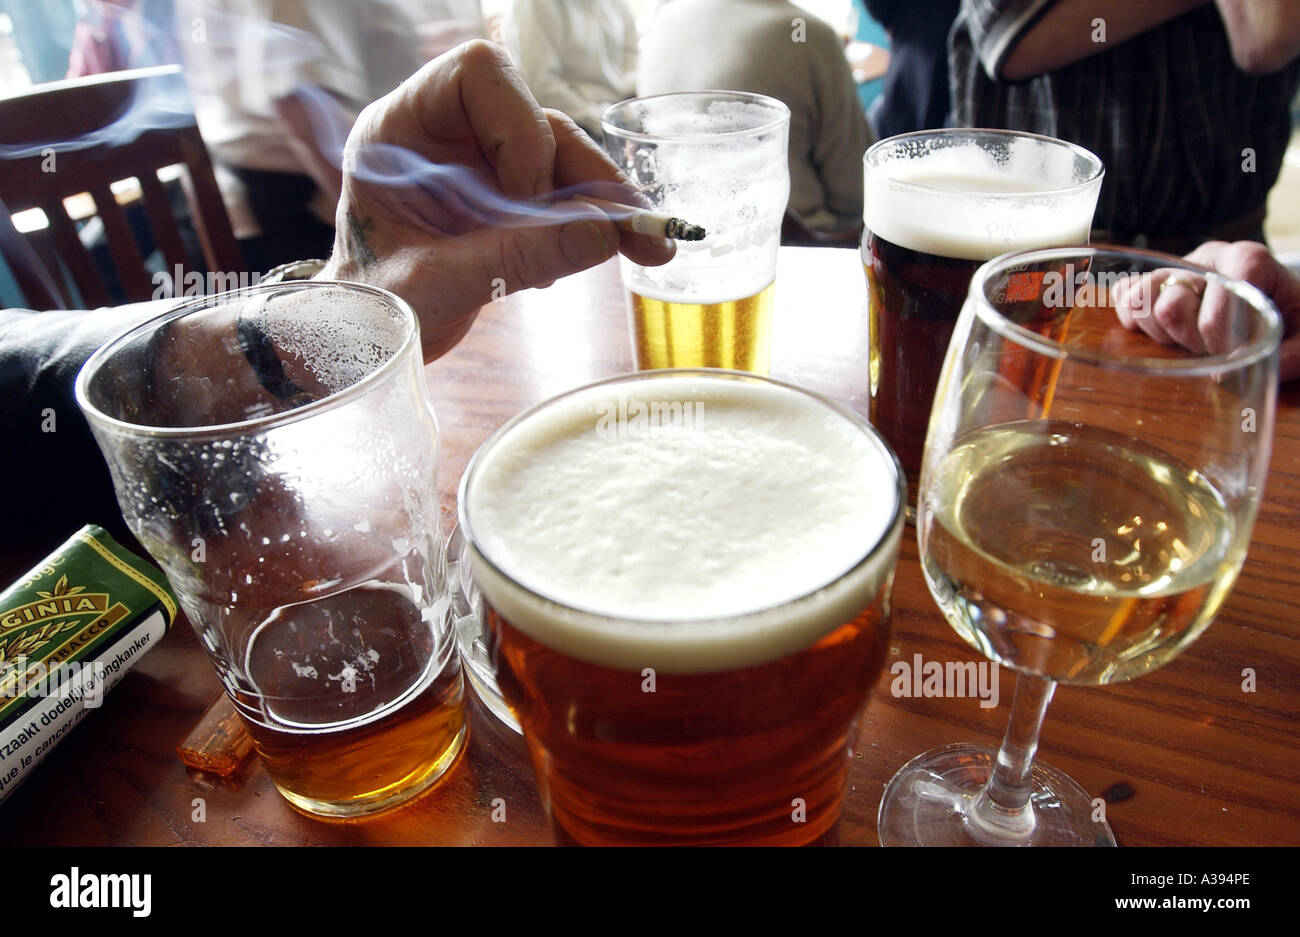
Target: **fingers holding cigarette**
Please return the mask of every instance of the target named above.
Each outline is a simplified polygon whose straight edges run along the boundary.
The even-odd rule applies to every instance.
[[[594,206],[607,213],[618,229],[656,237],[690,241],[701,241],[708,235],[704,228],[682,219],[658,212],[596,197],[579,195],[572,199]]]

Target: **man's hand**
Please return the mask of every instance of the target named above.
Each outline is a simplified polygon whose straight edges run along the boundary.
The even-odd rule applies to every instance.
[[[1157,293],[1149,315],[1136,314],[1118,302],[1117,311],[1124,326],[1139,329],[1161,343],[1182,345],[1194,351],[1221,354],[1231,350],[1233,340],[1226,327],[1229,317],[1223,290],[1201,284],[1197,289],[1191,277],[1188,285],[1176,280]],[[1284,331],[1280,357],[1279,378],[1284,382],[1300,377],[1300,279],[1276,260],[1264,245],[1249,241],[1230,243],[1215,241],[1204,243],[1186,256],[1187,260],[1206,266],[1227,277],[1243,280],[1256,286],[1274,302],[1282,316]]]
[[[673,242],[619,231],[602,211],[576,201],[555,201],[555,190],[579,191],[629,203],[639,202],[611,162],[566,116],[539,108],[503,49],[491,43],[475,40],[432,61],[386,97],[365,108],[349,137],[344,156],[344,187],[337,214],[334,252],[321,278],[362,281],[391,290],[410,302],[420,319],[425,359],[429,360],[449,350],[468,330],[480,306],[503,293],[549,284],[557,278],[599,264],[619,251],[645,266],[666,263],[676,250]]]

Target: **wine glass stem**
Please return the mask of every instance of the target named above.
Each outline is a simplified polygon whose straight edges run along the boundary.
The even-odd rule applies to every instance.
[[[969,807],[966,818],[972,834],[982,841],[1010,845],[1027,840],[1034,833],[1034,814],[1030,800],[1033,785],[1031,774],[1041,726],[1056,686],[1056,682],[1048,678],[1020,673],[1017,678],[1010,719],[989,782]]]

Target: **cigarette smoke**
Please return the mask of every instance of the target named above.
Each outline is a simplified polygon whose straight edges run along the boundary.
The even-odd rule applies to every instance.
[[[6,144],[0,128],[0,159],[36,158],[96,146],[122,145],[148,130],[172,128],[190,123],[196,104],[219,93],[234,94],[253,111],[271,113],[276,99],[294,98],[309,119],[310,131],[321,154],[335,167],[364,182],[396,189],[394,201],[418,224],[450,235],[482,226],[521,226],[562,222],[569,213],[542,202],[519,201],[505,196],[490,178],[467,166],[434,162],[409,149],[391,144],[370,144],[350,154],[344,166],[344,146],[355,117],[330,91],[294,80],[312,65],[357,87],[365,84],[358,72],[365,62],[331,60],[325,46],[314,36],[288,26],[219,11],[203,0],[179,3],[174,36],[130,9],[98,4],[99,14],[116,22],[119,34],[131,36],[129,63],[132,68],[183,62],[195,105],[179,83],[149,83],[161,87],[137,94],[108,126],[78,136],[61,136],[52,120],[50,135],[40,140]],[[626,199],[626,189],[610,182],[591,182],[556,190],[555,200],[583,194],[616,200]],[[573,218],[587,210],[573,209]]]

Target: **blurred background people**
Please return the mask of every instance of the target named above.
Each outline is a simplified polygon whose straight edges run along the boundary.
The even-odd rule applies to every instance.
[[[862,155],[872,139],[843,48],[844,39],[825,22],[786,0],[669,0],[658,6],[647,24],[640,48],[636,87],[638,95],[723,88],[765,94],[783,101],[791,110],[789,156],[791,187],[789,209],[808,230],[855,233],[862,223]]]
[[[121,70],[177,63],[178,55],[173,35],[173,0],[81,0],[77,4],[78,16],[69,53],[67,78],[75,78]]]
[[[881,139],[903,133],[944,127],[948,116],[949,105],[948,35],[960,7],[960,0],[865,0],[868,13],[888,32],[890,58],[880,91],[869,111],[870,123],[876,135]]]
[[[1291,0],[1150,0],[964,0],[951,35],[952,102],[957,126],[1001,127],[1042,133],[1075,142],[1100,155],[1107,171],[1093,226],[1093,240],[1129,243],[1180,254],[1207,240],[1262,240],[1267,194],[1277,178],[1291,132],[1290,105],[1300,83],[1300,8]],[[1234,10],[1246,11],[1234,24]]]
[[[392,90],[431,57],[484,29],[475,0],[177,0],[177,29],[199,126],[212,157],[233,227],[251,271],[264,272],[291,260],[329,255],[341,179],[339,158],[343,141],[361,108]]]
[[[597,141],[602,140],[601,117],[607,106],[634,95],[637,52],[636,12],[628,0],[513,0],[504,13],[503,34],[510,54],[540,105],[563,111]]]

